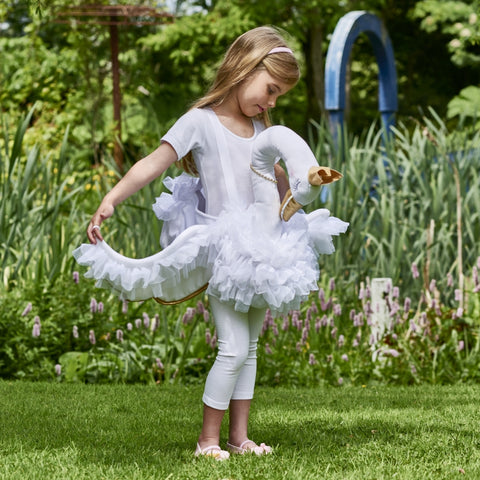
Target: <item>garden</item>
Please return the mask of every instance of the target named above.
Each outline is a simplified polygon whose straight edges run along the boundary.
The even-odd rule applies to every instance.
[[[411,1],[400,7],[388,1],[342,2],[276,2],[278,8],[267,12],[262,2],[174,2],[174,23],[124,28],[120,38],[123,98],[121,135],[112,121],[110,63],[107,57],[108,29],[91,23],[55,23],[69,2],[18,1],[0,8],[0,83],[0,243],[3,251],[0,260],[0,428],[0,462],[7,478],[246,478],[446,478],[467,473],[473,478],[480,473],[475,407],[480,376],[480,191],[479,186],[480,131],[477,113],[480,106],[478,2]],[[255,432],[279,443],[274,459],[236,459],[231,466],[214,467],[201,461],[192,466],[191,446],[200,427],[201,388],[215,357],[217,337],[207,295],[201,294],[179,305],[162,305],[154,301],[124,302],[94,284],[72,257],[72,251],[86,240],[85,228],[102,198],[124,174],[114,156],[114,145],[120,142],[126,168],[157,146],[160,137],[195,97],[200,96],[221,53],[241,31],[266,22],[284,27],[302,56],[305,77],[275,108],[274,120],[301,133],[319,160],[344,174],[342,180],[327,188],[306,210],[325,208],[350,223],[347,233],[334,239],[336,253],[321,258],[319,287],[298,310],[277,318],[267,311],[259,344]],[[366,38],[360,38],[349,63],[349,111],[343,132],[333,135],[314,87],[319,78],[312,49],[315,44],[325,55],[329,37],[339,18],[359,5],[383,18],[392,38],[398,70],[400,108],[394,126],[386,133],[376,111],[377,69]],[[166,188],[163,181],[182,172],[176,166],[123,203],[101,229],[109,244],[124,255],[140,258],[158,252],[161,225],[150,207]],[[384,278],[382,325],[373,295],[376,280]],[[422,37],[424,54],[432,54],[430,63],[417,53],[412,28]],[[147,1],[134,3],[167,10],[173,6]],[[55,442],[47,433],[58,429]]]

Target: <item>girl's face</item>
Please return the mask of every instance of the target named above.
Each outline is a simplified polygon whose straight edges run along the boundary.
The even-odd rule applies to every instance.
[[[275,107],[278,97],[290,90],[292,86],[271,76],[266,70],[256,70],[239,85],[236,93],[237,103],[242,114],[248,117],[253,117],[261,113],[269,108]]]

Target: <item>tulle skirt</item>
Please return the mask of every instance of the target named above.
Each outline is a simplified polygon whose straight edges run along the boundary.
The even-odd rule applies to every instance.
[[[207,293],[233,305],[237,311],[247,311],[252,306],[257,308],[268,307],[276,314],[282,314],[298,308],[311,292],[318,289],[317,283],[319,278],[318,256],[322,254],[331,254],[335,251],[332,237],[346,231],[348,223],[331,216],[328,210],[320,209],[308,214],[299,211],[287,222],[279,222],[273,234],[271,228],[263,228],[256,203],[244,209],[232,206],[223,211],[218,217],[210,217],[198,211],[198,202],[186,204],[169,218],[162,218],[163,212],[171,212],[166,202],[171,204],[172,198],[164,195],[157,199],[154,209],[158,216],[164,220],[164,228],[167,233],[174,231],[176,236],[169,234],[164,248],[152,256],[141,259],[128,258],[118,253],[104,241],[95,245],[83,244],[72,253],[79,264],[90,267],[85,276],[96,279],[96,286],[109,289],[123,299],[132,301],[156,298],[171,302],[185,298],[208,284]]]

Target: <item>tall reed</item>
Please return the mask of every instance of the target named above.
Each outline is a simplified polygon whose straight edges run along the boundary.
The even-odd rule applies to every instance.
[[[480,156],[480,132],[465,127],[450,132],[435,112],[413,125],[399,124],[388,140],[372,125],[363,138],[345,136],[343,149],[336,148],[331,138],[323,133],[323,145],[315,145],[315,151],[328,160],[331,166],[343,172],[344,178],[328,189],[328,195],[323,205],[330,209],[334,215],[350,222],[349,232],[335,240],[337,254],[322,259],[323,267],[333,275],[349,280],[368,277],[389,277],[409,295],[415,297],[419,293],[412,290],[411,275],[412,264],[416,264],[423,273],[425,287],[433,279],[440,282],[444,281],[449,269],[455,268],[461,280],[463,262],[473,265],[479,253],[477,241],[480,234],[479,212],[480,192],[478,186],[478,160]]]

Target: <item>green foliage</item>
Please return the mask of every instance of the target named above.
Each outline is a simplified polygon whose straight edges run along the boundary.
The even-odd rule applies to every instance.
[[[266,319],[263,346],[274,353],[260,357],[259,382],[300,385],[336,384],[341,377],[345,383],[389,382],[399,384],[422,382],[445,383],[477,381],[480,301],[477,270],[480,201],[477,168],[472,161],[479,149],[479,132],[463,124],[451,132],[433,111],[411,130],[400,124],[386,143],[374,124],[364,137],[344,136],[337,146],[325,126],[317,125],[315,152],[317,159],[343,172],[345,177],[327,190],[312,207],[328,207],[334,215],[350,222],[349,232],[335,239],[337,253],[321,258],[323,292],[327,291],[328,278],[335,277],[337,289],[324,298],[314,295],[301,311],[285,319]],[[0,299],[0,375],[9,378],[53,379],[57,363],[63,369],[59,380],[90,382],[196,382],[204,376],[214,358],[215,331],[203,302],[163,308],[153,303],[130,304],[126,313],[121,302],[74,273],[71,252],[84,239],[83,226],[117,176],[114,169],[100,168],[93,174],[72,171],[66,135],[59,154],[45,155],[36,147],[25,147],[24,140],[33,111],[12,132],[6,127],[1,162],[0,234],[4,255],[0,272],[3,281]],[[127,256],[142,257],[156,251],[161,226],[149,208],[162,189],[158,180],[122,205],[101,229],[110,244]],[[405,300],[407,296],[415,306],[401,313],[401,300],[392,312],[392,327],[379,341],[375,359],[369,341],[368,306],[357,297],[372,278],[390,276]],[[363,316],[363,325],[354,325],[349,312]],[[412,281],[412,263],[421,271],[420,279]],[[397,356],[385,354],[385,348],[401,353]],[[338,346],[339,335],[343,335],[342,348]]]
[[[455,97],[449,102],[447,115],[449,119],[455,117],[463,118],[467,117],[477,121],[477,129],[478,127],[478,117],[480,113],[480,87],[470,86],[464,89]]]
[[[461,67],[469,65],[478,65],[480,62],[480,56],[478,53],[478,43],[480,40],[480,33],[478,13],[480,4],[477,0],[459,1],[425,0],[416,3],[414,11],[415,16],[422,19],[421,24],[422,28],[429,32],[440,30],[445,34],[452,38],[448,45],[452,61],[457,65]]]

